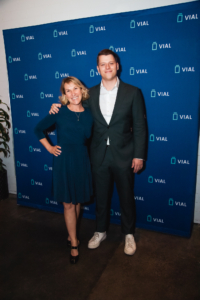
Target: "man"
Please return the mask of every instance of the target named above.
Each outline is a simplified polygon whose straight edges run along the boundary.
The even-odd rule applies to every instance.
[[[106,237],[107,223],[110,207],[110,202],[112,195],[113,185],[115,181],[119,197],[121,212],[121,225],[122,231],[125,235],[125,243],[124,252],[128,255],[133,255],[136,250],[136,246],[134,238],[135,208],[133,189],[133,173],[136,173],[143,168],[143,159],[145,158],[146,142],[146,133],[145,110],[142,96],[139,89],[123,82],[116,76],[119,69],[118,57],[114,52],[108,49],[104,49],[97,55],[97,69],[103,79],[100,84],[90,89],[90,97],[84,104],[91,109],[94,120],[94,126],[90,150],[96,200],[96,231],[88,244],[88,248],[93,249],[97,248]],[[58,110],[53,108],[59,104],[52,106],[51,112]]]

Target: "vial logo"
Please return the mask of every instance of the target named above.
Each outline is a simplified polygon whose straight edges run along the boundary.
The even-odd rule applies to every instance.
[[[20,167],[20,163],[21,162],[17,161],[17,167]]]
[[[112,209],[110,209],[110,215],[113,216],[114,216],[114,210]]]
[[[42,53],[39,53],[38,56],[38,60],[42,60]]]
[[[56,72],[55,74],[55,78],[58,79],[59,79],[59,72]]]
[[[178,114],[179,113],[175,112],[173,114],[173,120],[178,120]]]
[[[181,13],[179,13],[177,17],[177,21],[178,23],[183,22],[183,14]]]
[[[28,79],[28,75],[26,73],[24,76],[24,80],[27,81]]]
[[[109,49],[114,52],[114,47],[112,46],[110,46]]]
[[[153,216],[149,215],[147,217],[147,222],[152,222],[152,217]]]
[[[33,150],[32,146],[29,146],[29,152],[33,152]]]
[[[135,71],[133,67],[131,67],[130,70],[130,75],[134,75],[135,73]]]
[[[177,65],[175,67],[175,72],[176,74],[180,73],[180,67],[181,66]]]
[[[25,36],[23,35],[21,35],[21,42],[25,42]]]
[[[34,181],[35,180],[31,179],[31,185],[34,185]]]
[[[152,44],[152,48],[153,52],[155,50],[157,50],[157,42],[153,42]]]
[[[49,204],[49,199],[47,197],[45,200],[46,205],[47,204]]]
[[[45,163],[44,168],[45,169],[43,170],[48,171],[48,167]]]
[[[148,182],[151,183],[153,183],[153,177],[151,176],[148,177]]]
[[[22,198],[22,194],[20,193],[18,193],[18,198]]]
[[[15,97],[15,93],[12,93],[12,98],[14,101]]]
[[[31,117],[30,111],[27,111],[27,117]]]
[[[44,99],[44,93],[42,91],[40,94],[40,98],[43,99]]]
[[[53,36],[54,38],[58,37],[58,33],[57,30],[54,30],[53,32]]]
[[[89,33],[94,33],[94,26],[92,25],[90,25],[89,29]]]
[[[150,141],[153,142],[154,142],[155,138],[154,139],[154,134],[151,134],[150,137]]]
[[[151,93],[151,97],[156,97],[156,90],[154,89],[152,89]]]
[[[132,29],[135,28],[135,21],[133,20],[131,20],[130,25],[131,30]]]
[[[171,159],[171,164],[176,164],[176,159],[177,158],[173,157]]]
[[[94,69],[91,69],[90,72],[90,77],[94,77],[95,74]]]
[[[72,57],[75,57],[76,55],[76,50],[74,49],[72,49],[71,54]]]
[[[18,134],[18,129],[16,127],[14,130],[15,134]]]
[[[168,202],[169,206],[173,206],[174,205],[174,201],[171,197]]]
[[[12,63],[12,57],[10,55],[8,59],[9,63]]]

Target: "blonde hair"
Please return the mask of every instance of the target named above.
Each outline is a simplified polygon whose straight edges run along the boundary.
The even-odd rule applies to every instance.
[[[82,93],[82,101],[87,100],[89,97],[89,91],[80,81],[80,80],[75,77],[71,76],[64,78],[62,81],[60,89],[62,95],[59,97],[61,104],[66,105],[68,104],[69,100],[66,98],[64,86],[66,83],[68,84],[72,82],[73,83],[78,87],[81,89]]]

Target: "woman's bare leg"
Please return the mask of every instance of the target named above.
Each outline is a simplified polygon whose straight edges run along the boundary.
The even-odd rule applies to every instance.
[[[74,205],[71,203],[63,203],[64,209],[64,217],[66,225],[71,242],[72,247],[73,246],[77,246],[78,244],[78,242],[76,232],[77,218],[76,209],[76,205]],[[78,250],[74,249],[71,249],[71,253],[73,256],[77,256],[78,254]]]
[[[79,202],[76,206],[76,210],[77,222],[80,214],[80,212],[81,206]]]
[[[76,215],[77,221],[78,223],[78,219],[80,214],[81,207],[80,203],[79,203],[75,205],[76,209]],[[70,236],[69,234],[68,239],[70,241],[71,241]]]

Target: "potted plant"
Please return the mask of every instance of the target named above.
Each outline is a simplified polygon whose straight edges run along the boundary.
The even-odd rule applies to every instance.
[[[10,154],[10,149],[8,143],[10,139],[9,136],[9,129],[11,126],[9,120],[9,116],[7,112],[4,109],[0,108],[0,153],[2,152],[4,156],[4,157],[8,157]],[[4,167],[6,166],[3,163],[3,161],[1,157],[0,159],[0,199],[4,199],[8,197],[8,188],[7,175],[7,171]],[[0,104],[2,104],[6,106],[9,111],[10,109],[6,103],[3,103],[1,99],[0,100]]]

